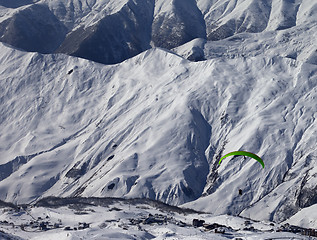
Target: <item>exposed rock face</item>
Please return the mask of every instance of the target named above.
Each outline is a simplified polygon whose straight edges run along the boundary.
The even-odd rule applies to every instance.
[[[163,4],[172,4],[173,6],[170,11],[164,12],[158,12],[154,17],[152,27],[152,39],[154,46],[162,47],[169,49],[179,46],[188,42],[196,38],[206,38],[206,28],[204,19],[202,14],[198,8],[195,0],[176,0],[174,1],[167,1]]]
[[[0,40],[18,48],[28,51],[34,51],[44,53],[53,53],[64,40],[67,32],[66,28],[49,9],[46,5],[33,4],[26,8],[22,8],[9,18],[0,23]]]
[[[62,44],[57,50],[57,52],[65,53],[70,55],[77,56],[103,63],[117,63],[134,56],[145,50],[150,48],[151,32],[151,23],[153,16],[153,3],[150,1],[139,1],[137,5],[132,0],[125,5],[118,12],[111,15],[106,15],[93,25],[87,27],[81,26],[69,33]]]

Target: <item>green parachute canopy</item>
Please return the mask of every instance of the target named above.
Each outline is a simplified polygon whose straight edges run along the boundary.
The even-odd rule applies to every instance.
[[[250,152],[242,151],[233,151],[235,152],[231,152],[227,154],[222,157],[221,158],[219,162],[219,166],[221,162],[224,158],[235,155],[246,156],[250,157],[256,160],[261,164],[264,169],[265,166],[263,160],[258,156],[257,155]]]

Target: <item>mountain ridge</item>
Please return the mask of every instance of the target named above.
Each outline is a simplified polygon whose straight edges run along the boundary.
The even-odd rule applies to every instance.
[[[39,196],[59,195],[64,196],[119,196],[132,197],[141,196],[160,200],[177,205],[195,200],[205,191],[209,198],[221,197],[226,188],[242,184],[244,171],[250,171],[255,175],[244,190],[247,197],[237,209],[233,190],[227,203],[222,200],[224,206],[232,207],[231,213],[236,214],[248,206],[248,202],[258,202],[270,192],[275,192],[291,172],[303,172],[298,166],[291,171],[292,161],[287,142],[295,144],[292,151],[298,151],[296,145],[304,137],[301,128],[285,135],[296,114],[291,109],[301,112],[301,104],[290,105],[280,117],[286,119],[279,124],[279,118],[265,114],[267,106],[283,107],[284,100],[279,98],[277,93],[283,89],[292,90],[291,75],[283,73],[284,80],[270,80],[272,85],[262,88],[259,80],[267,84],[267,69],[271,72],[269,76],[275,78],[280,71],[302,69],[298,77],[313,78],[309,81],[301,82],[302,92],[307,91],[307,84],[314,86],[313,70],[316,66],[303,63],[295,64],[294,60],[285,58],[254,57],[249,59],[216,59],[195,63],[188,62],[177,56],[160,49],[150,50],[119,65],[107,66],[96,64],[85,60],[59,55],[42,55],[35,53],[24,53],[6,48],[9,56],[13,56],[23,61],[13,70],[9,65],[1,69],[11,69],[11,86],[18,86],[13,92],[21,91],[19,96],[27,96],[23,92],[27,91],[31,102],[36,103],[35,110],[25,111],[30,105],[26,99],[20,109],[13,108],[5,114],[21,121],[30,121],[29,127],[17,124],[6,126],[5,134],[9,139],[19,128],[23,137],[15,136],[8,148],[1,151],[6,155],[9,151],[13,157],[19,149],[27,152],[31,158],[13,171],[11,175],[2,180],[1,185],[2,199],[9,201],[27,202]],[[236,164],[233,160],[217,168],[217,157],[223,150],[242,148],[256,152],[266,160],[267,171],[263,171],[250,161],[246,168],[238,167],[240,172],[235,173]],[[265,144],[270,139],[278,139],[283,135],[288,136],[289,140],[280,146],[280,153],[273,151],[269,153]],[[228,212],[225,208],[210,209],[210,205],[206,204],[203,198],[187,205],[199,209],[197,204],[201,201],[204,209],[215,213]],[[315,141],[309,132],[314,131],[314,119],[312,114],[312,118],[304,118],[301,122],[311,121],[310,127],[305,127],[310,144]],[[243,87],[241,80],[239,84],[233,79],[250,74],[250,66],[257,75],[258,81],[252,80],[252,75],[243,78],[247,85]],[[272,120],[283,130],[274,130],[271,135],[266,136]],[[286,160],[285,164],[278,161],[274,167],[267,161],[275,156]],[[313,99],[315,86],[309,91],[300,99]],[[286,183],[301,183],[301,174],[296,178],[291,177]],[[208,190],[216,173],[216,192]],[[4,92],[3,96],[10,97],[12,102],[19,101],[15,96]],[[267,190],[260,190],[259,186],[266,186],[268,180],[273,181]],[[304,199],[310,192],[306,187],[299,199]],[[204,85],[210,83],[215,86],[207,92]],[[260,142],[253,137],[257,135],[265,137]],[[229,176],[236,181],[235,185],[230,184]],[[44,98],[36,101],[39,91]],[[35,71],[39,66],[43,69],[41,74]],[[299,205],[304,207],[316,203],[312,200],[306,205]],[[38,82],[21,83],[39,78]],[[294,96],[292,91],[282,95]],[[232,73],[232,68],[236,69],[236,78]],[[35,90],[40,82],[42,90]],[[25,179],[32,183],[25,187]],[[25,71],[21,71],[20,65],[25,66]],[[221,186],[226,178],[224,191]],[[312,164],[314,157],[310,159],[307,163]],[[175,185],[170,183],[168,179],[173,179]],[[241,138],[240,132],[244,132],[245,137]],[[250,87],[257,92],[247,91]],[[309,156],[314,153],[310,151],[305,155]],[[47,79],[45,84],[41,83],[42,79]],[[17,182],[17,176],[24,176]],[[108,179],[106,186],[102,179]],[[217,76],[223,80],[216,82]],[[68,164],[64,161],[58,159],[68,159]],[[258,177],[268,174],[264,179]],[[304,111],[314,112],[311,108]],[[17,117],[23,112],[23,118]],[[192,80],[199,78],[199,83]],[[34,113],[41,117],[34,118]],[[263,71],[260,76],[258,68]],[[43,188],[37,187],[40,182]],[[258,97],[265,93],[266,97]],[[158,146],[164,146],[164,151]],[[253,198],[253,192],[258,192]],[[254,100],[262,104],[257,105]],[[244,127],[250,134],[246,134]],[[76,81],[79,76],[82,80]],[[221,98],[217,99],[222,91]],[[247,108],[253,109],[250,113]],[[140,80],[150,78],[148,81]],[[30,94],[33,90],[35,95]]]
[[[258,32],[288,29],[296,25],[314,21],[313,17],[317,11],[317,2],[312,6],[306,1],[263,0],[259,1],[247,0],[236,0],[216,1],[209,3],[205,0],[167,1],[154,0],[138,1],[129,0],[115,1],[111,0],[85,1],[77,0],[33,1],[27,2],[25,6],[8,7],[9,2],[3,0],[0,4],[0,17],[5,19],[0,20],[0,40],[13,46],[29,51],[34,51],[44,53],[50,53],[59,52],[107,64],[119,63],[152,47],[161,47],[171,49],[182,45],[197,38],[202,38],[208,40],[221,40],[245,32],[257,33]],[[25,16],[32,17],[31,22]],[[43,26],[43,18],[46,24]],[[23,29],[28,29],[28,33]]]

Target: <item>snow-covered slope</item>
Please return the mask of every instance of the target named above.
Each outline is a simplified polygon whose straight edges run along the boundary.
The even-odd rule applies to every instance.
[[[247,57],[238,55],[233,58],[218,58],[196,63],[190,62],[172,53],[159,49],[149,50],[118,65],[107,66],[64,55],[47,55],[23,52],[1,45],[1,160],[1,199],[21,203],[31,201],[39,197],[52,195],[65,196],[104,196],[145,197],[161,200],[175,205],[190,202],[187,206],[216,213],[241,214],[255,218],[281,221],[295,214],[298,210],[315,204],[316,168],[316,133],[316,65],[286,57],[272,55],[274,51]],[[267,166],[263,171],[258,163],[240,158],[225,162],[219,167],[217,163],[221,154],[238,149],[248,150],[262,156]],[[243,197],[237,194],[239,188],[243,189]],[[222,204],[210,204],[217,201]]]
[[[190,86],[192,82],[182,85],[183,81],[187,82],[186,66],[181,65],[185,61],[177,56],[158,49],[147,52],[118,66],[107,67],[79,59],[67,57],[63,55],[51,55],[45,56],[34,53],[25,54],[2,46],[3,59],[13,58],[4,69],[9,72],[5,80],[1,82],[3,91],[2,111],[3,151],[6,156],[1,167],[10,169],[3,178],[2,198],[12,201],[16,199],[16,192],[19,191],[19,201],[28,201],[53,187],[53,192],[46,194],[90,194],[120,196],[124,195],[135,197],[141,194],[145,197],[162,198],[169,202],[180,203],[198,197],[203,189],[208,167],[203,150],[208,146],[209,132],[204,132],[210,128],[208,124],[200,125],[204,118],[195,110],[186,107],[186,96],[175,98],[175,93]],[[21,181],[15,182],[13,187],[10,177],[24,175]],[[24,185],[26,177],[37,183],[33,186],[28,181],[28,191]],[[189,187],[184,179],[196,179]],[[204,176],[190,169],[205,171]],[[204,145],[197,141],[195,135],[199,135]],[[40,157],[43,166],[35,164]],[[9,119],[19,119],[16,123]],[[191,149],[197,146],[195,153]],[[37,184],[44,186],[39,189]],[[173,167],[167,164],[173,162]],[[171,184],[172,177],[175,182]],[[19,66],[25,66],[24,70]]]
[[[231,36],[237,33],[246,32],[261,32],[267,30],[277,30],[286,29],[310,21],[316,21],[317,1],[302,0],[298,1],[278,0],[224,0],[214,1],[198,0],[198,5],[204,14],[207,28],[207,35],[209,40],[216,40]]]
[[[25,50],[46,53],[59,52],[81,57],[95,61],[108,64],[117,63],[134,56],[152,47],[160,47],[172,49],[198,38],[213,40],[223,39],[240,33],[247,32],[255,33],[285,29],[315,21],[317,12],[317,2],[309,0],[224,0],[141,0],[68,0],[14,1],[0,0],[0,41]]]
[[[116,65],[106,65],[63,54],[44,54],[36,52],[25,52],[0,42],[0,199],[17,203],[27,203],[46,196],[144,197],[219,214],[227,213],[262,220],[284,221],[289,219],[294,224],[308,224],[303,215],[317,205],[316,131],[317,87],[316,4],[301,0],[289,3],[298,7],[295,24],[277,26],[271,14],[266,25],[259,33],[250,33],[257,8],[264,14],[265,1],[227,1],[226,11],[219,15],[209,12],[226,1],[179,1],[67,1],[62,0],[12,5],[7,1],[0,2],[0,30],[3,39],[11,39],[22,44],[24,35],[28,37],[30,46],[46,49],[59,46],[60,52],[82,56],[79,52],[94,55],[103,59],[121,60],[136,55]],[[230,17],[248,15],[245,32],[234,31],[233,36],[217,41],[208,41],[201,35],[211,34],[207,16],[215,16],[225,24]],[[222,154],[235,150],[244,150],[254,152],[263,158],[266,165],[265,170],[255,161],[238,157],[227,159],[219,167],[218,162]],[[157,44],[158,39],[153,36],[153,24],[166,35],[166,41],[173,49],[154,48],[138,53]],[[38,32],[40,28],[35,24],[43,17],[47,18],[43,28],[52,27],[52,37]],[[114,48],[104,45],[110,38]],[[285,4],[271,1],[283,9]],[[108,30],[115,31],[114,35],[107,35]],[[190,62],[184,58],[204,61]],[[309,226],[315,227],[316,222],[312,221]]]
[[[317,224],[316,222],[317,220],[317,204],[315,204],[311,206],[303,209],[301,210],[290,218],[286,222],[290,224],[294,224],[300,226],[304,226],[310,228],[316,228]]]

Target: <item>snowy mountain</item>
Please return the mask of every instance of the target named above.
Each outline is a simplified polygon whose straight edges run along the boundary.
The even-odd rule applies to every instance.
[[[314,215],[307,216],[308,212],[316,211],[317,203],[316,131],[317,67],[316,37],[317,31],[317,1],[250,1],[190,1],[117,1],[106,0],[92,1],[12,1],[1,0],[0,6],[0,90],[0,200],[17,203],[30,203],[47,196],[148,198],[218,214],[238,215],[257,220],[286,221],[305,227],[317,228]],[[251,151],[262,157],[266,166],[263,170],[255,160],[241,157],[227,159],[219,166],[218,161],[223,154],[237,150]],[[100,63],[122,63],[110,65]]]
[[[64,0],[18,1],[0,0],[0,40],[13,46],[21,49],[43,53],[51,53],[58,52],[81,57],[102,63],[110,64],[117,63],[134,56],[152,47],[161,47],[169,49],[175,48],[197,38],[212,40],[218,40],[233,36],[238,33],[248,32],[255,33],[259,32],[285,29],[316,20],[317,1],[305,0],[212,0],[143,0],[88,0]]]

